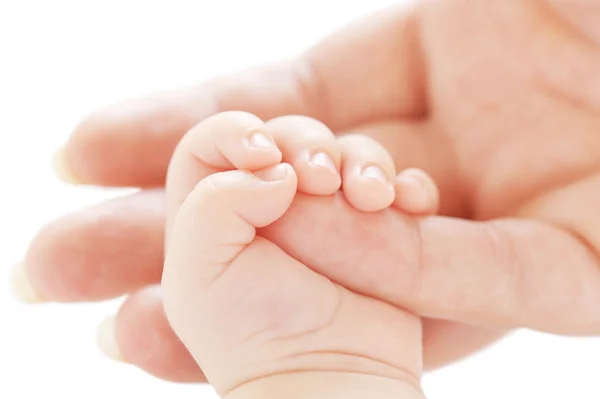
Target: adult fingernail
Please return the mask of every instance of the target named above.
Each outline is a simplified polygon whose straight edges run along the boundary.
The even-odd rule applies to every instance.
[[[53,164],[54,170],[57,176],[63,181],[70,184],[82,184],[79,180],[71,171],[67,164],[66,159],[66,154],[64,147],[55,153],[53,160]]]
[[[13,268],[10,279],[10,284],[12,293],[15,298],[16,299],[21,302],[31,304],[43,302],[40,296],[36,293],[31,284],[27,275],[25,263],[21,262]]]
[[[121,362],[126,362],[118,348],[116,337],[116,317],[112,316],[104,320],[99,326],[97,332],[97,341],[99,349],[104,355],[113,360]]]

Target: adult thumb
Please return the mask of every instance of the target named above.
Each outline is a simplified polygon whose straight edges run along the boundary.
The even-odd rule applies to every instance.
[[[485,222],[476,222],[444,217],[410,218],[394,210],[371,214],[358,212],[337,197],[323,198],[318,201],[306,196],[298,196],[283,219],[259,233],[275,242],[289,254],[334,281],[360,293],[384,300],[430,318],[451,320],[471,324],[502,328],[530,328],[547,332],[569,335],[600,334],[600,277],[596,255],[570,232],[549,224],[521,219],[510,219]]]

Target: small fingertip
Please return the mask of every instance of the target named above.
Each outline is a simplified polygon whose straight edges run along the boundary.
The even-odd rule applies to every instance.
[[[361,177],[363,178],[372,179],[382,183],[391,191],[393,191],[393,186],[392,184],[383,170],[380,166],[370,165],[363,168],[361,172]]]
[[[116,336],[116,316],[112,316],[105,319],[99,326],[97,330],[97,343],[100,350],[105,356],[115,361],[126,363],[127,362],[120,351],[118,347]]]
[[[277,149],[275,142],[263,133],[259,132],[253,132],[249,137],[245,138],[244,143],[247,147],[255,149]]]
[[[311,156],[308,162],[311,166],[321,167],[337,175],[340,175],[337,167],[331,156],[324,152],[317,152]]]
[[[346,197],[353,206],[358,209],[365,212],[376,212],[387,208],[393,204],[395,199],[395,191],[394,186],[381,167],[374,165],[368,165],[360,169],[356,169],[346,173],[345,180],[343,184],[343,190]]]
[[[53,162],[53,168],[55,173],[60,180],[69,184],[78,185],[82,183],[75,175],[68,166],[66,159],[66,149],[67,148],[63,147],[54,154],[52,164]]]
[[[283,163],[277,165],[254,172],[254,175],[264,182],[271,182],[284,181],[288,176],[291,170],[291,166],[287,164]]]
[[[406,212],[417,214],[432,214],[436,213],[439,206],[439,195],[437,187],[429,175],[420,169],[408,169],[397,175],[395,188],[396,192],[396,206]]]
[[[315,152],[305,152],[294,164],[299,177],[299,190],[308,194],[315,195],[330,195],[338,191],[341,185],[341,176],[337,165],[333,157],[328,153],[324,151],[317,151]]]
[[[267,134],[259,130],[252,129],[247,132],[243,132],[243,136],[233,135],[219,144],[220,149],[225,158],[236,168],[247,170],[257,170],[272,165],[280,163],[282,159],[282,153],[272,138]],[[242,147],[238,146],[241,139]]]
[[[13,297],[21,303],[30,304],[42,303],[44,301],[36,292],[33,288],[28,277],[26,269],[26,263],[21,262],[12,269],[10,280],[10,286]]]

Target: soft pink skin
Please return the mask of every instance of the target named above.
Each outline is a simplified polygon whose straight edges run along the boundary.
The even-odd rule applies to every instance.
[[[296,193],[298,178],[289,164],[279,164],[252,173],[245,171],[230,171],[214,174],[199,183],[181,205],[171,231],[162,283],[166,313],[172,326],[221,397],[254,398],[245,392],[259,381],[271,381],[285,375],[320,375],[324,380],[321,388],[329,398],[342,398],[353,390],[353,376],[369,380],[360,392],[349,396],[359,398],[372,391],[386,398],[402,397],[421,398],[419,387],[421,364],[421,328],[419,318],[384,302],[353,293],[323,277],[288,255],[273,243],[257,235],[256,227],[263,227],[277,220],[288,208]],[[285,390],[291,397],[307,397],[296,394],[299,387],[316,389],[309,380],[300,385],[287,385]],[[264,389],[262,398],[281,397],[273,392],[272,381]],[[387,392],[381,392],[382,380],[394,381]],[[348,375],[347,384],[335,386],[339,375]]]
[[[323,396],[330,398],[376,397],[387,398],[421,398],[422,338],[420,318],[392,305],[352,292],[311,270],[312,265],[299,262],[261,234],[286,213],[296,196],[304,196],[306,214],[311,214],[313,202],[336,193],[342,183],[347,205],[374,212],[407,202],[434,213],[436,207],[435,186],[426,174],[420,173],[419,188],[413,191],[399,190],[406,200],[394,202],[394,167],[389,156],[376,141],[360,136],[337,139],[320,123],[304,117],[284,117],[265,123],[253,115],[237,112],[226,112],[207,119],[191,130],[180,143],[171,161],[167,181],[167,253],[162,281],[165,309],[169,322],[220,395],[225,398],[261,398]],[[312,237],[305,234],[299,247],[310,245]],[[320,154],[316,166],[306,152]],[[342,206],[342,200],[330,202],[331,211]],[[366,167],[370,167],[367,179],[359,173]],[[346,248],[329,248],[342,253]],[[386,192],[391,199],[382,202]]]
[[[439,0],[423,2],[416,8],[399,8],[366,18],[336,34],[297,59],[183,90],[133,101],[93,114],[80,125],[67,145],[65,159],[73,174],[85,183],[106,185],[163,186],[168,161],[177,142],[193,124],[219,111],[241,109],[267,119],[285,114],[305,114],[322,120],[336,132],[363,132],[379,139],[391,152],[398,170],[413,166],[426,170],[440,184],[442,215],[480,220],[523,218],[530,220],[472,224],[444,218],[426,224],[423,245],[432,252],[412,272],[396,267],[403,255],[395,242],[386,241],[375,232],[381,222],[367,220],[355,233],[369,249],[389,252],[376,261],[383,267],[367,271],[373,282],[387,282],[385,294],[393,293],[399,301],[434,318],[461,320],[467,325],[427,319],[424,324],[425,366],[431,369],[477,349],[502,334],[496,328],[528,326],[558,333],[600,334],[598,262],[598,217],[594,211],[599,195],[600,131],[600,57],[599,6],[592,2],[536,1]],[[47,300],[66,301],[94,300],[133,292],[117,319],[117,339],[124,358],[153,374],[172,380],[202,381],[202,374],[165,323],[161,299],[149,285],[159,283],[164,223],[164,194],[158,190],[83,211],[49,225],[35,238],[25,260],[29,277],[36,291]],[[307,219],[299,210],[281,221],[282,231],[303,231],[297,225]],[[139,345],[144,331],[155,331],[156,342]],[[353,248],[352,235],[337,235],[342,245]],[[400,284],[409,274],[415,282],[409,288]],[[413,238],[414,231],[398,230],[397,234]],[[485,324],[490,328],[471,328],[468,324]],[[349,218],[344,226],[359,226]],[[165,361],[179,368],[164,367]],[[450,254],[456,262],[444,261]],[[551,250],[538,251],[543,244]]]

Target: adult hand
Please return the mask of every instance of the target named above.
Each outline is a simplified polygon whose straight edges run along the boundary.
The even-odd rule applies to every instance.
[[[415,165],[431,173],[440,185],[443,215],[475,220],[427,219],[417,230],[397,232],[422,239],[422,252],[407,269],[407,255],[398,244],[404,238],[374,235],[373,224],[360,225],[348,239],[376,237],[359,243],[367,254],[372,248],[387,256],[355,278],[371,282],[366,288],[356,280],[347,285],[376,295],[394,293],[397,302],[432,318],[460,320],[467,325],[428,320],[425,325],[426,364],[433,367],[474,350],[500,333],[496,330],[523,326],[565,334],[600,334],[600,315],[595,307],[600,297],[597,256],[599,241],[596,218],[590,210],[600,194],[600,138],[596,137],[600,122],[600,57],[596,6],[543,1],[438,0],[372,15],[338,33],[295,60],[210,82],[195,88],[134,101],[94,114],[80,125],[66,147],[63,160],[71,174],[85,184],[152,187],[162,185],[170,156],[180,137],[196,122],[222,110],[241,109],[267,119],[284,114],[304,114],[324,121],[337,132],[364,132],[382,141],[394,154],[399,169]],[[63,218],[41,231],[32,244],[19,275],[42,299],[59,301],[96,300],[132,292],[116,319],[116,340],[124,358],[157,375],[175,380],[199,380],[199,371],[166,322],[157,284],[161,276],[164,215],[162,191],[149,190]],[[492,330],[471,327],[467,324],[492,326]],[[341,259],[328,265],[352,264]],[[333,277],[335,270],[320,270]]]

